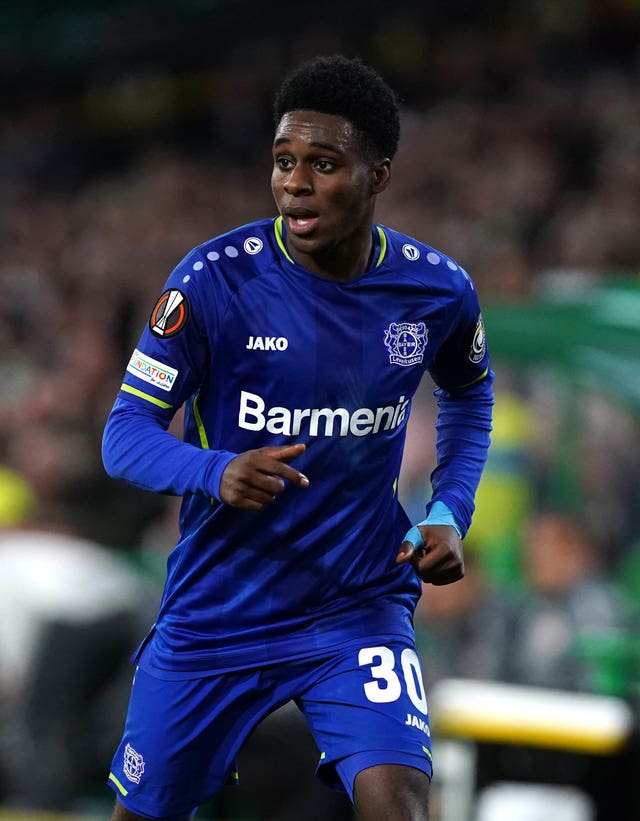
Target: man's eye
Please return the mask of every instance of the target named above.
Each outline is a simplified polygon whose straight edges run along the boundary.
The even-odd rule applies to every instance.
[[[321,171],[329,171],[333,169],[333,163],[327,160],[318,160],[316,163],[316,168]]]
[[[292,167],[292,163],[290,159],[285,157],[280,157],[275,160],[277,166],[282,170],[287,170]]]

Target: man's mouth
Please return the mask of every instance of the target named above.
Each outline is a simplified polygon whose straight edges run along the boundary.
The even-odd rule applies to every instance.
[[[305,236],[314,230],[318,222],[318,217],[314,215],[303,215],[287,214],[286,217],[287,229],[293,234],[297,236]]]

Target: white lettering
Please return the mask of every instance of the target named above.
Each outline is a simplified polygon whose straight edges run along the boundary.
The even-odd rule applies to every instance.
[[[363,436],[372,432],[375,416],[374,411],[368,408],[362,408],[355,411],[352,415],[350,425],[350,433],[356,436]]]
[[[249,430],[262,430],[265,426],[265,418],[264,416],[265,404],[261,397],[255,394],[242,391],[241,394],[239,418],[238,423],[241,428]]]
[[[302,433],[307,433],[312,436],[336,436],[344,437],[350,435],[359,437],[397,428],[405,423],[409,401],[402,395],[395,405],[375,408],[358,408],[351,413],[346,408],[297,408],[291,409],[281,406],[274,406],[268,409],[263,398],[257,394],[241,390],[238,426],[247,430],[266,430],[270,433],[296,436]]]
[[[405,412],[408,405],[408,401],[405,401],[405,397],[401,396],[395,409],[393,420],[391,426],[394,428],[399,426],[405,417]]]
[[[410,648],[406,648],[402,651],[401,658],[401,663],[409,696],[414,706],[426,716],[428,713],[428,709],[427,700],[422,679],[422,675],[419,658],[415,651]]]
[[[428,736],[430,736],[430,730],[428,722],[423,719],[409,713],[407,715],[405,725],[408,726],[416,727],[423,732]]]
[[[292,435],[298,435],[300,432],[303,419],[311,417],[311,409],[294,409],[293,416]]]
[[[283,351],[287,349],[289,344],[288,340],[284,337],[275,337],[249,336],[249,340],[245,348],[248,350],[256,350]]]
[[[382,417],[386,415],[386,419],[383,430],[387,430],[391,428],[393,423],[393,418],[396,411],[396,406],[387,406],[385,407],[377,408],[374,425],[375,430],[381,429],[382,425]]]
[[[333,432],[334,422],[338,416],[341,420],[340,429],[340,436],[347,436],[349,425],[349,414],[347,410],[343,408],[339,408],[334,410],[326,408],[320,409],[312,409],[311,413],[309,433],[314,436],[320,435],[318,433],[319,423],[321,418],[325,418],[325,436],[332,436]]]
[[[269,410],[267,415],[269,419],[267,423],[266,428],[269,433],[278,434],[291,435],[291,413],[287,408],[281,407],[274,407]]]

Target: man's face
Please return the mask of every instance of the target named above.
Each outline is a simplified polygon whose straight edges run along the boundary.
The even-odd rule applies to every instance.
[[[359,245],[368,242],[376,194],[386,187],[389,175],[389,161],[375,164],[366,161],[350,122],[339,116],[307,111],[293,111],[284,115],[276,130],[273,147],[272,192],[286,227],[288,248],[295,260],[311,270],[315,269],[314,261],[335,251],[338,255],[356,253]]]

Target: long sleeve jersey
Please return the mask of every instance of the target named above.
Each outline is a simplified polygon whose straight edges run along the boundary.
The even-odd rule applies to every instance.
[[[382,225],[374,225],[371,264],[362,276],[346,283],[317,277],[296,264],[287,252],[282,219],[255,221],[193,249],[172,272],[132,355],[103,437],[103,458],[109,474],[152,491],[182,495],[179,542],[168,558],[166,583],[158,617],[147,639],[149,664],[169,675],[194,675],[317,655],[372,635],[411,635],[413,612],[422,587],[413,566],[395,564],[396,552],[410,523],[397,498],[397,486],[412,398],[426,370],[435,384],[439,409],[431,500],[445,503],[463,534],[471,522],[475,493],[489,446],[493,378],[476,290],[469,276],[454,260],[426,245]],[[292,464],[310,479],[309,488],[286,487],[273,504],[258,513],[230,507],[219,500],[220,477],[230,460],[247,449],[304,442],[308,449]],[[174,415],[184,405],[184,432],[181,441],[167,430]]]

